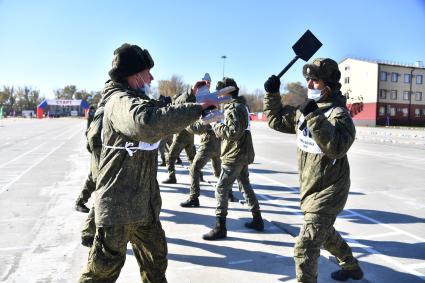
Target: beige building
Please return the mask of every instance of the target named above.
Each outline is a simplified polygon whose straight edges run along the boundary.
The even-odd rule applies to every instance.
[[[363,111],[354,117],[356,124],[369,126],[384,125],[410,125],[425,126],[425,86],[424,82],[425,72],[425,68],[420,60],[414,64],[407,65],[389,62],[358,59],[350,58],[346,58],[339,63],[339,68],[341,72],[341,92],[349,98],[348,103],[355,102],[359,97],[363,99],[364,107]]]

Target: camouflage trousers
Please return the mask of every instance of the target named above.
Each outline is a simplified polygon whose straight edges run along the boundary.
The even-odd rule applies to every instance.
[[[88,262],[78,282],[114,282],[116,281],[125,262],[127,252],[127,242],[131,243],[134,255],[139,265],[142,282],[149,282],[156,283],[167,282],[165,275],[168,263],[167,258],[167,244],[164,232],[159,221],[157,223],[145,226],[134,224],[106,227],[97,227],[95,239],[89,254]]]
[[[184,149],[191,164],[196,154],[196,150],[195,146],[193,142],[189,143],[176,142],[174,139],[173,142],[170,147],[167,157],[167,166],[169,177],[175,177],[176,172],[175,169],[175,163],[181,152]]]
[[[87,203],[91,195],[95,190],[96,186],[96,183],[94,179],[93,178],[91,170],[87,177],[82,190],[79,195],[77,199],[76,203],[80,204],[84,204]]]
[[[81,239],[93,239],[95,236],[96,231],[95,216],[94,205],[90,210],[90,211],[83,225],[82,233],[81,237],[83,238]]]
[[[161,140],[158,149],[160,154],[161,160],[164,163],[166,163],[166,153],[170,152],[169,151],[169,149],[172,143],[172,135],[170,135]]]
[[[250,184],[249,177],[248,165],[222,165],[221,172],[216,188],[215,196],[217,203],[216,212],[216,216],[221,217],[226,217],[228,208],[228,199],[229,193],[232,189],[233,184],[236,179],[239,184],[239,189],[242,193],[246,201],[248,208],[252,213],[256,213],[260,212],[259,204],[255,194]]]
[[[190,194],[190,198],[198,198],[200,194],[200,185],[201,171],[203,167],[207,164],[209,160],[211,160],[214,174],[218,179],[221,171],[221,166],[220,151],[215,152],[207,149],[201,148],[196,154],[194,159],[190,168],[191,181]]]
[[[333,227],[336,217],[335,215],[332,215],[309,213],[304,214],[304,223],[295,244],[294,255],[297,281],[305,283],[317,283],[317,262],[320,255],[320,250],[322,246],[333,255],[337,258],[338,263],[342,269],[352,270],[357,268],[358,266],[357,260],[353,257],[352,250],[338,232]]]

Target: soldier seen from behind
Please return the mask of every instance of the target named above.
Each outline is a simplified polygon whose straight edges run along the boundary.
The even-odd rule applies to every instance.
[[[75,204],[75,208],[76,210],[84,213],[88,213],[89,212],[89,208],[85,205],[88,201],[92,193],[95,189],[95,182],[93,179],[91,169],[86,179],[82,189],[77,199]],[[94,118],[95,113],[97,108],[93,105],[91,105],[87,113],[87,122],[86,137],[89,130],[89,128]],[[91,154],[91,151],[89,147],[87,147],[87,148]]]
[[[304,214],[304,223],[296,242],[294,250],[294,255],[297,281],[305,283],[317,282],[317,262],[320,255],[320,249],[323,247],[336,257],[341,269],[331,274],[333,280],[344,281],[351,279],[359,280],[363,278],[363,273],[348,244],[334,228],[336,217],[343,209],[346,203],[350,186],[350,171],[347,153],[355,138],[355,128],[350,113],[346,107],[346,100],[340,91],[341,84],[339,82],[341,74],[335,61],[331,59],[318,58],[303,67],[303,74],[307,81],[308,91],[308,99],[297,108],[289,105],[282,105],[279,91],[280,87],[280,79],[273,75],[264,84],[267,93],[264,99],[264,110],[270,127],[280,132],[296,134],[298,147],[297,151],[299,172],[301,208]]]
[[[176,162],[180,155],[180,154],[184,148],[189,161],[191,165],[196,154],[196,148],[194,142],[194,134],[190,132],[186,129],[184,129],[173,136],[173,140],[168,152],[166,160],[166,164],[168,172],[168,178],[161,183],[168,184],[173,184],[177,183],[176,174],[176,170],[175,166]],[[173,105],[177,105],[187,103],[193,103],[196,101],[195,94],[189,90],[177,96],[173,102]]]
[[[161,103],[148,97],[150,84],[153,78],[149,70],[155,65],[148,51],[136,45],[124,44],[115,50],[110,75],[112,82],[106,84],[107,93],[112,95],[104,107],[102,131],[102,148],[96,185],[95,202],[94,206],[95,210],[96,232],[93,244],[89,254],[88,262],[78,282],[116,282],[124,263],[127,251],[127,242],[131,243],[134,255],[139,265],[142,282],[167,282],[165,275],[167,264],[167,245],[164,231],[161,226],[159,215],[161,207],[161,200],[159,186],[157,180],[157,148],[160,140],[169,135],[182,130],[200,117],[203,109],[215,105],[216,101],[206,101],[162,107]],[[196,83],[191,91],[196,92],[198,86]]]
[[[183,207],[199,207],[200,205],[199,201],[201,173],[202,168],[211,160],[214,174],[218,179],[221,171],[220,148],[221,142],[216,136],[210,125],[204,123],[200,120],[187,127],[189,132],[200,135],[201,139],[199,146],[190,169],[191,182],[190,195],[188,199],[180,204]],[[208,73],[206,73],[203,78],[208,88],[210,89],[211,79]]]

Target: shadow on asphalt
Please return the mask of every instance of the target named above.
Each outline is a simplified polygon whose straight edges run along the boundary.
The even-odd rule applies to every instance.
[[[265,169],[249,168],[249,172],[260,174],[273,174],[277,173],[288,174],[298,174],[298,172],[290,171],[278,171]]]
[[[350,209],[350,211],[354,212],[373,219],[385,224],[404,224],[421,223],[425,223],[425,219],[409,215],[397,213],[386,211],[375,210],[363,209]],[[356,215],[350,214],[343,217],[353,223],[366,224],[370,224],[374,225],[377,224],[369,220]]]
[[[225,246],[217,246],[204,241],[195,242],[183,239],[172,238],[168,238],[168,243],[179,245],[183,245],[201,249],[221,256],[219,257],[215,257],[191,255],[168,254],[169,260],[177,261],[199,265],[207,267],[218,267],[248,271],[270,274],[276,274],[284,276],[289,276],[278,270],[284,271],[286,269],[272,268],[274,269],[268,268],[267,263],[272,264],[276,264],[276,258],[279,257],[279,265],[284,264],[293,265],[293,261],[292,257],[283,256],[279,254],[257,251],[252,251]],[[255,258],[261,258],[264,264],[258,264],[258,261],[254,261],[243,264],[234,264],[230,265],[229,263],[249,259],[253,259]],[[229,240],[239,241],[240,240],[244,241],[246,239],[231,238],[227,238],[226,241]],[[294,274],[291,275],[293,279]]]

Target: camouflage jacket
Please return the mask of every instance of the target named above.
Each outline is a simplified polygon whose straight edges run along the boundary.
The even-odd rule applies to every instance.
[[[350,184],[350,171],[347,153],[355,138],[355,127],[346,106],[346,99],[340,92],[334,94],[329,101],[317,104],[320,108],[304,117],[297,108],[286,105],[282,105],[279,93],[267,94],[264,99],[264,111],[267,117],[269,126],[273,129],[286,133],[297,133],[298,152],[297,150],[299,173],[301,206],[302,212],[320,213],[336,215],[344,208],[348,195]],[[305,119],[307,127],[303,131],[299,130],[300,119]]]
[[[194,134],[190,132],[186,129],[183,129],[182,131],[174,135],[173,140],[173,142],[184,144],[193,144],[194,142]],[[173,105],[178,105],[190,102],[196,102],[196,99],[194,95],[193,95],[188,91],[186,92],[181,94],[177,96],[173,102]]]
[[[106,103],[110,99],[114,92],[114,90],[120,90],[120,84],[114,82],[110,80],[106,82],[101,95],[101,99],[98,104],[98,106],[91,123],[86,133],[87,141],[87,148],[91,154],[91,165],[90,169],[92,174],[92,177],[95,181],[98,173],[98,168],[102,146],[101,134],[102,130],[102,123],[104,111],[104,107]]]
[[[249,127],[249,114],[246,105],[246,101],[243,96],[239,96],[224,106],[224,116],[225,118],[224,123],[218,123],[214,125],[214,131],[218,137],[222,140],[221,149],[221,159],[223,165],[245,165],[250,164],[254,161],[255,153],[254,151],[251,133]]]
[[[95,203],[95,218],[97,226],[104,226],[121,225],[134,223],[143,224],[148,224],[158,220],[161,207],[161,200],[157,177],[157,149],[147,150],[135,150],[131,155],[127,150],[117,147],[123,147],[130,142],[137,147],[140,141],[147,145],[156,143],[166,136],[180,131],[196,120],[201,116],[202,109],[200,105],[190,103],[165,107],[159,107],[159,102],[149,98],[141,92],[132,90],[122,85],[118,85],[108,91],[114,93],[105,105],[103,119],[103,144],[99,166],[99,173],[97,180]]]
[[[216,136],[210,124],[204,125],[200,120],[190,125],[187,129],[190,132],[194,134],[200,135],[201,138],[199,147],[199,151],[217,152],[219,153],[221,149],[221,147],[220,149],[221,143],[220,139]]]

